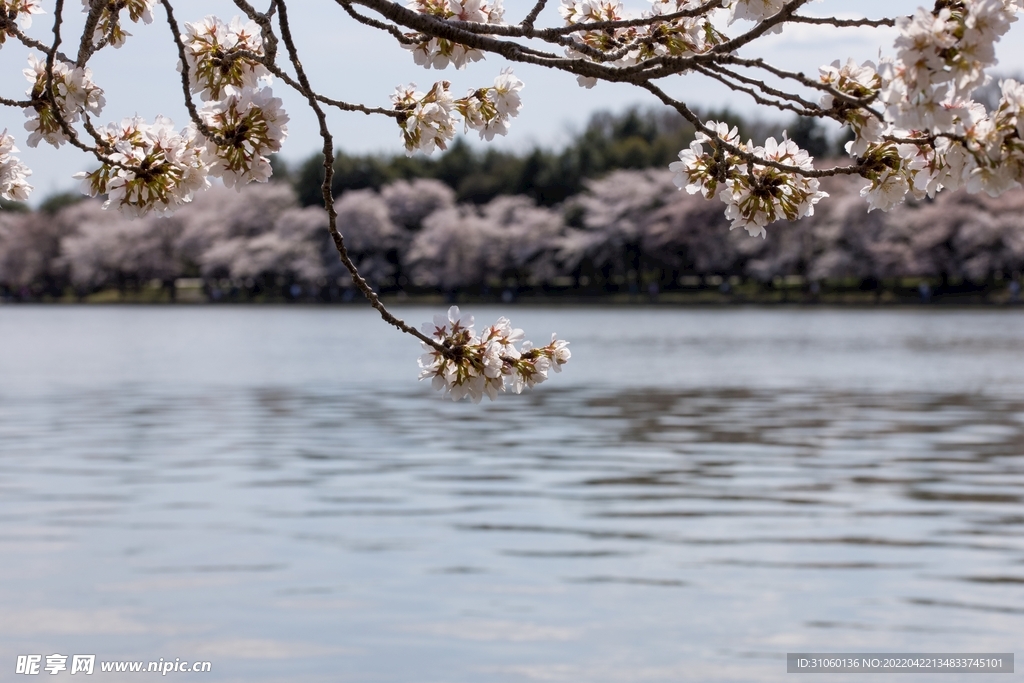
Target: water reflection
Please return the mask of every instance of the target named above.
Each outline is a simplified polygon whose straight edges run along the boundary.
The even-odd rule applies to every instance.
[[[482,408],[445,404],[421,390],[369,390],[337,383],[251,386],[225,383],[202,387],[113,383],[0,397],[0,659],[26,652],[95,652],[103,659],[212,658],[215,681],[708,681],[783,680],[786,650],[1012,651],[1024,622],[1024,399],[1012,392],[857,390],[808,387],[760,389],[579,386],[546,390]]]

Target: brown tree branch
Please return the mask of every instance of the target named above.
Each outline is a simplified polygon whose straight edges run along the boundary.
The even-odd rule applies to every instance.
[[[837,27],[891,27],[895,26],[895,19],[891,18],[886,18],[874,20],[866,19],[855,19],[845,20],[828,17],[813,17],[794,15],[787,20],[792,23],[800,23],[820,25],[829,25]]]
[[[207,138],[222,146],[230,144],[225,139],[209,128],[199,115],[191,94],[190,72],[186,55],[186,49],[182,41],[179,27],[176,20],[169,0],[159,0],[166,12],[167,20],[179,57],[181,68],[181,81],[184,103],[191,119],[201,133]]]
[[[704,133],[714,140],[719,147],[747,162],[748,167],[754,164],[771,167],[785,172],[803,176],[817,178],[841,175],[859,175],[863,167],[860,164],[821,170],[817,169],[810,170],[761,158],[749,152],[727,142],[718,137],[717,133],[705,125],[696,114],[683,103],[672,98],[654,84],[646,83],[640,86],[653,94],[665,104],[673,108],[677,111],[699,131]]]
[[[321,187],[323,199],[328,216],[328,228],[341,261],[350,274],[355,285],[386,322],[429,345],[447,357],[451,354],[450,350],[390,313],[380,300],[377,294],[360,274],[348,253],[344,240],[337,226],[337,215],[332,189],[334,153],[333,148],[333,137],[328,127],[325,114],[316,97],[300,60],[291,32],[285,0],[273,0],[278,10],[278,19],[282,38],[301,87],[309,105],[316,115],[323,144],[322,152],[325,177]]]

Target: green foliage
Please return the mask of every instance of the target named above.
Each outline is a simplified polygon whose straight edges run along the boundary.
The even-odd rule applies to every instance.
[[[44,213],[51,215],[55,214],[64,208],[78,203],[87,197],[81,193],[73,190],[68,192],[61,192],[49,195],[41,203],[39,209]]]
[[[290,169],[286,162],[281,157],[279,154],[271,154],[269,158],[272,171],[271,181],[288,178],[290,174]]]
[[[20,202],[3,199],[0,199],[0,212],[25,213],[29,212],[30,208],[27,204]]]
[[[368,188],[378,190],[389,183],[402,179],[431,178],[444,182],[456,192],[459,201],[483,204],[501,194],[523,194],[546,206],[554,205],[583,190],[585,181],[618,169],[637,169],[668,166],[694,138],[695,128],[672,109],[631,109],[619,114],[604,112],[596,114],[562,151],[535,148],[521,155],[489,148],[473,148],[459,137],[446,152],[435,157],[335,154],[332,189],[336,197],[348,190]],[[316,154],[297,167],[290,178],[303,205],[322,205],[323,160]],[[815,119],[797,118],[789,123],[790,136],[814,156],[828,156],[833,147],[825,130]],[[781,125],[746,119],[725,109],[702,113],[702,119],[723,121],[738,127],[742,137],[760,142],[769,136],[780,136],[783,129]]]
[[[832,145],[824,129],[815,118],[797,117],[788,130],[789,138],[815,158],[827,156],[832,150]]]

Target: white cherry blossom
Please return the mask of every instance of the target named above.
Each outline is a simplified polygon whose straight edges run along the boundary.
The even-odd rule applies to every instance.
[[[501,0],[410,0],[408,8],[421,13],[445,19],[485,24],[502,24],[504,12]],[[482,51],[441,38],[411,34],[409,36],[420,39],[402,46],[412,52],[416,64],[427,68],[444,69],[451,65],[458,69],[464,69],[467,64],[485,59]]]
[[[843,94],[860,101],[871,103],[877,98],[882,83],[874,62],[868,61],[858,65],[853,59],[849,59],[845,65],[840,66],[840,62],[836,60],[829,66],[819,67],[819,81]],[[821,96],[819,103],[823,109],[831,110],[853,130],[855,138],[846,144],[846,151],[853,156],[862,156],[866,151],[869,144],[879,142],[886,129],[886,123],[877,116],[827,92]]]
[[[55,59],[51,76],[53,99],[56,103],[59,114],[66,124],[71,125],[79,121],[83,114],[99,115],[105,105],[104,91],[93,83],[91,70],[83,67],[74,67]],[[27,93],[33,105],[24,109],[24,113],[29,120],[25,123],[25,129],[29,132],[28,143],[29,147],[36,147],[41,140],[58,148],[68,140],[46,91],[47,82],[46,61],[30,53],[29,58],[29,68],[22,71],[31,85]]]
[[[887,169],[861,190],[861,196],[867,200],[870,211],[877,209],[888,211],[903,201],[910,188],[908,181],[902,173],[891,169]]]
[[[268,155],[278,152],[287,136],[288,117],[281,108],[281,100],[273,96],[270,88],[255,90],[248,88],[239,90],[229,86],[224,91],[224,99],[207,103],[198,113],[208,128],[225,143],[199,136],[205,143],[203,158],[212,176],[222,178],[226,186],[230,187],[251,182],[267,182],[272,172]]]
[[[4,130],[0,135],[0,197],[14,201],[26,201],[33,188],[27,183],[27,178],[32,172],[14,154],[20,150],[14,145],[14,138]]]
[[[223,98],[227,88],[244,89],[256,89],[261,79],[269,79],[270,74],[266,66],[250,55],[263,57],[263,43],[259,26],[254,21],[245,21],[236,15],[228,24],[213,16],[207,16],[201,21],[184,24],[184,33],[180,36],[184,45],[192,92],[200,93],[202,99],[215,101]]]
[[[730,23],[740,20],[745,20],[759,22],[777,14],[785,5],[785,0],[731,0],[733,1],[724,3],[730,6],[731,12]]]
[[[523,82],[514,76],[511,68],[507,68],[494,80],[494,86],[470,91],[466,97],[454,101],[454,107],[463,117],[466,127],[478,131],[481,139],[491,140],[496,135],[506,135],[510,124],[510,119],[518,115],[521,108],[519,92],[523,87]]]
[[[455,131],[454,102],[449,91],[450,83],[446,81],[439,81],[425,94],[416,90],[416,85],[399,86],[391,97],[394,107],[400,114],[399,121],[402,131],[402,138],[407,152],[410,156],[419,150],[430,155],[435,148],[446,149],[447,143],[453,139]]]
[[[674,182],[679,189],[684,189],[691,194],[701,192],[706,199],[716,197],[730,179],[737,177],[741,159],[720,145],[719,141],[744,150],[736,127],[731,128],[724,122],[709,121],[704,126],[714,132],[714,137],[698,130],[696,137],[687,150],[682,150],[679,154],[680,161],[671,163],[668,168],[674,173]],[[705,152],[705,143],[711,147],[710,152]]]
[[[475,333],[473,317],[463,315],[457,306],[452,306],[446,315],[436,314],[432,323],[424,323],[422,331],[444,348],[443,352],[424,342],[425,353],[419,358],[420,379],[430,379],[434,389],[441,391],[443,396],[456,400],[468,397],[478,403],[486,394],[492,401],[500,393],[509,389],[517,393],[543,382],[552,368],[558,373],[571,356],[567,341],[558,339],[554,334],[550,343],[542,347],[534,347],[530,341],[524,341],[524,330],[513,328],[510,321],[503,317],[487,328],[479,336]]]
[[[94,172],[76,174],[75,178],[82,180],[82,192],[91,196],[107,194],[104,208],[114,207],[129,217],[143,216],[151,212],[165,214],[192,200],[195,192],[209,187],[207,164],[203,160],[203,147],[192,125],[181,131],[176,131],[170,118],[158,116],[152,125],[139,118],[124,119],[120,124],[112,124],[100,131],[111,163],[105,163]]]

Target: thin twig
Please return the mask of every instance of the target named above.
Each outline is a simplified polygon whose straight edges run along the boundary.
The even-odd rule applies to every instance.
[[[285,0],[274,0],[278,10],[278,20],[283,40],[300,85],[309,105],[313,110],[318,120],[320,133],[322,139],[325,177],[321,187],[326,210],[328,215],[328,228],[341,261],[349,272],[355,285],[386,322],[426,343],[447,357],[451,355],[450,350],[390,313],[380,300],[377,294],[360,274],[348,253],[343,237],[337,227],[337,215],[332,189],[334,153],[333,146],[333,137],[329,129],[325,114],[306,75],[293,40],[288,19],[288,12]]]
[[[42,42],[27,36],[19,29],[15,21],[0,13],[0,33],[4,33],[15,38],[25,46],[37,50],[47,55],[51,48]],[[75,63],[64,53],[57,51],[57,58],[63,62],[69,64]]]
[[[167,22],[172,34],[173,40],[177,49],[181,66],[181,80],[184,103],[191,119],[201,133],[208,139],[213,140],[218,146],[231,146],[228,141],[208,127],[206,123],[200,116],[191,94],[190,72],[186,55],[186,49],[182,40],[179,27],[177,23],[169,0],[160,0],[165,10],[167,17]]]
[[[792,112],[802,116],[820,116],[825,115],[812,104],[800,108],[788,102],[773,100],[765,97],[752,88],[734,82],[730,79],[740,80],[740,76],[723,69],[717,69],[712,66],[696,65],[693,70],[722,83],[731,89],[748,95],[758,104]],[[764,87],[766,92],[771,89]],[[807,107],[814,107],[815,111]],[[793,98],[796,96],[787,96]]]
[[[665,104],[673,108],[678,112],[699,131],[704,133],[714,140],[718,146],[747,162],[748,166],[752,164],[771,167],[786,172],[808,177],[820,178],[841,175],[859,175],[862,168],[860,164],[821,170],[816,169],[810,170],[761,158],[718,137],[717,133],[705,125],[696,114],[682,103],[672,98],[654,84],[646,83],[640,86],[653,94]]]
[[[762,69],[780,78],[794,80],[807,87],[816,89],[827,93],[848,106],[864,110],[879,119],[883,120],[882,114],[868,107],[875,99],[875,95],[864,98],[858,98],[838,90],[828,84],[809,78],[802,73],[790,72],[783,70],[766,63],[763,59],[744,59],[734,56],[729,56],[722,62]]]
[[[338,0],[338,4],[354,19],[358,22],[371,27],[388,32],[400,43],[404,45],[414,45],[418,42],[402,33],[397,26],[376,20],[359,13],[352,7],[351,3],[344,0]]]
[[[66,120],[56,101],[53,85],[53,67],[58,54],[58,49],[62,41],[61,34],[64,0],[56,0],[54,12],[54,22],[52,30],[54,38],[50,47],[46,49],[45,82],[45,92],[40,95],[45,100],[62,131],[72,145],[95,156],[99,160],[114,166],[123,167],[123,165],[110,159],[97,147],[87,145],[81,141],[77,133]],[[37,103],[33,102],[33,106]]]

